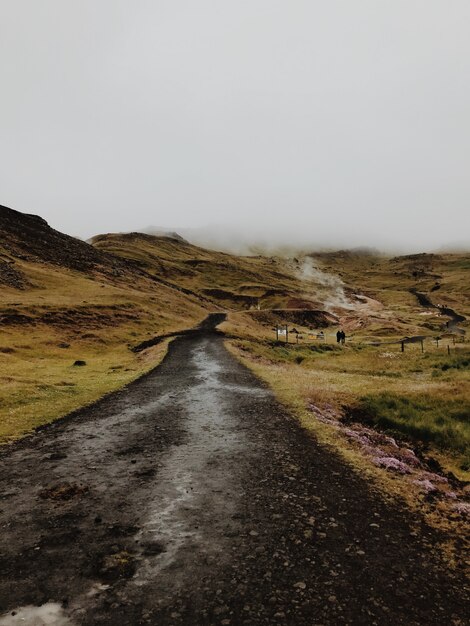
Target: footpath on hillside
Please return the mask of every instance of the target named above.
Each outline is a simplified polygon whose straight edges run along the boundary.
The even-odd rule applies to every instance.
[[[463,625],[469,613],[463,568],[449,569],[435,546],[444,539],[405,509],[387,502],[361,477],[305,433],[262,383],[226,351],[221,337],[204,333],[175,340],[161,366],[121,391],[0,451],[0,626],[49,623],[64,626],[95,625],[124,626],[145,624],[296,625],[368,624],[387,625]]]

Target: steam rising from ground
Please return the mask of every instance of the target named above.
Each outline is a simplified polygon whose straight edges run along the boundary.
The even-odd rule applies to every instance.
[[[305,257],[298,271],[299,276],[302,280],[314,282],[326,288],[321,295],[325,310],[332,312],[334,308],[353,309],[354,306],[345,293],[343,281],[336,275],[327,273],[319,268],[311,257]]]
[[[18,625],[25,626],[73,626],[73,622],[65,615],[61,605],[57,603],[50,602],[38,607],[32,606],[21,607],[0,617],[0,626],[14,626]]]

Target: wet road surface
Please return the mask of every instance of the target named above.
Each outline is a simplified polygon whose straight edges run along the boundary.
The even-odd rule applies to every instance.
[[[450,572],[433,547],[440,538],[421,521],[396,505],[386,504],[370,485],[301,430],[274,398],[271,392],[225,350],[222,337],[206,335],[175,340],[163,365],[126,388],[0,452],[0,626],[51,624],[59,626],[165,624],[310,624],[465,624],[466,609],[463,571]]]

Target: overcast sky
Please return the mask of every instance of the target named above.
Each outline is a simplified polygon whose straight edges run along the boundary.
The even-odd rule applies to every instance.
[[[254,237],[357,245],[399,245],[418,250],[470,239],[470,0],[0,0],[0,204],[42,215],[55,228],[84,237],[101,232],[135,230],[151,225],[176,228],[218,226]]]

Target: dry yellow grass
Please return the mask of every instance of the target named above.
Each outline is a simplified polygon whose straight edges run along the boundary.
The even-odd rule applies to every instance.
[[[327,342],[314,341],[307,344],[274,344],[275,333],[270,327],[258,324],[249,314],[231,313],[223,327],[232,343],[249,362],[262,369],[269,377],[274,389],[289,399],[289,403],[299,411],[310,404],[334,409],[338,415],[361,415],[370,424],[411,440],[425,450],[428,446],[431,454],[446,468],[465,481],[470,477],[470,391],[469,378],[470,350],[465,342],[454,344],[451,338],[441,341],[438,346],[432,342],[426,342],[424,354],[420,344],[408,344],[403,353],[399,344],[376,346],[367,345],[360,337],[340,348],[335,341],[336,326],[326,330]]]
[[[298,347],[282,355],[282,347],[273,351],[267,347],[274,334],[269,322],[261,324],[245,309],[296,306],[318,306],[321,299],[328,296],[328,285],[299,279],[299,263],[278,257],[239,257],[203,249],[173,239],[132,234],[99,236],[93,244],[100,250],[114,254],[130,261],[128,272],[120,267],[118,274],[97,271],[85,273],[51,264],[16,258],[14,267],[29,281],[26,289],[3,286],[0,295],[0,316],[23,316],[23,320],[3,323],[0,327],[0,366],[3,378],[0,394],[0,439],[14,438],[34,426],[52,419],[124,384],[150,366],[130,351],[128,347],[157,335],[191,327],[200,322],[210,311],[224,309],[230,312],[221,329],[249,349],[253,358],[269,366],[279,380],[290,380],[299,397],[318,404],[329,403],[338,408],[355,405],[362,396],[372,396],[378,388],[392,394],[410,396],[421,393],[447,401],[456,397],[467,401],[464,373],[432,371],[417,353],[418,346],[408,346],[405,355],[383,356],[388,352],[399,352],[396,347],[311,353],[308,347]],[[441,271],[439,294],[448,295],[464,312],[467,292],[463,279],[468,266],[468,258],[462,255],[391,260],[384,257],[340,253],[335,255],[319,255],[317,262],[340,275],[351,292],[366,291],[383,302],[364,306],[357,302],[357,310],[335,310],[341,320],[359,326],[352,341],[361,342],[367,338],[386,335],[391,338],[422,331],[431,318],[421,316],[422,310],[408,290],[410,285],[429,290],[434,284],[434,275]],[[86,367],[73,367],[73,361],[86,360]],[[331,335],[337,328],[326,331]]]
[[[3,284],[0,296],[0,360],[0,443],[13,440],[31,431],[34,427],[50,422],[71,411],[89,403],[129,382],[158,363],[165,353],[165,343],[139,355],[133,353],[129,347],[153,336],[191,327],[204,319],[209,311],[197,299],[143,277],[124,276],[114,279],[96,274],[87,274],[52,265],[19,260],[16,265],[31,285],[21,290]],[[76,360],[86,361],[86,366],[73,366]]]
[[[50,422],[72,411],[95,401],[104,395],[121,387],[157,365],[165,356],[168,342],[164,342],[136,356],[129,350],[121,335],[115,331],[102,332],[98,342],[96,338],[84,339],[67,337],[70,343],[69,349],[58,347],[67,344],[61,331],[36,329],[26,335],[15,330],[2,333],[2,345],[0,349],[1,384],[0,407],[0,444],[14,440],[30,432],[36,427]],[[73,366],[76,360],[86,361],[86,366]],[[2,353],[5,342],[13,352]]]
[[[433,303],[448,305],[464,316],[470,318],[470,281],[468,280],[470,267],[470,255],[466,253],[444,254],[424,254],[410,255],[391,258],[377,253],[367,254],[344,251],[313,255],[315,261],[326,273],[332,273],[343,281],[348,291],[365,295],[378,300],[383,306],[383,310],[361,317],[363,325],[351,324],[355,334],[361,337],[389,337],[418,334],[438,334],[446,318],[442,318],[436,309],[424,310],[410,290],[413,289],[428,294]],[[350,316],[344,311],[344,320]]]
[[[301,296],[310,299],[303,283],[293,272],[285,258],[278,257],[252,256],[238,256],[212,250],[204,249],[186,242],[168,238],[133,233],[129,234],[111,234],[94,237],[93,244],[96,248],[135,262],[146,271],[170,283],[189,290],[228,310],[248,309],[259,305],[263,308],[285,307],[293,297]]]
[[[338,415],[347,414],[355,409],[367,408],[375,399],[392,398],[414,401],[422,410],[403,417],[404,425],[399,421],[387,423],[388,429],[430,447],[433,455],[448,469],[464,480],[470,477],[468,465],[470,390],[468,383],[468,369],[445,368],[456,358],[441,350],[423,354],[417,350],[409,350],[404,353],[387,351],[379,347],[370,347],[360,350],[349,347],[324,352],[322,343],[315,346],[275,345],[270,341],[231,339],[230,345],[245,362],[270,383],[283,402],[294,408],[296,414],[303,415],[310,404],[334,409]],[[470,354],[464,347],[456,355],[466,363]],[[451,419],[452,412],[457,407],[462,418]],[[405,414],[407,406],[400,408]],[[467,411],[467,420],[462,419]],[[445,420],[447,410],[450,416]]]
[[[138,357],[128,348],[152,337],[194,327],[221,303],[219,296],[211,299],[205,290],[213,287],[225,289],[238,296],[259,297],[275,284],[283,292],[290,284],[289,276],[281,271],[282,263],[259,257],[236,257],[202,249],[167,238],[116,235],[98,238],[96,245],[131,260],[128,271],[120,265],[116,274],[109,270],[114,260],[108,260],[107,273],[97,270],[84,272],[24,257],[13,257],[6,247],[3,253],[26,280],[23,290],[4,283],[0,293],[0,442],[15,439],[39,425],[49,422],[122,386],[157,363],[162,355],[162,345]],[[83,368],[72,364],[77,360],[87,361]],[[229,296],[225,306],[239,306],[240,302],[231,302]],[[88,246],[82,244],[84,255]]]
[[[267,356],[269,349],[264,346],[257,350],[253,348],[253,343],[228,338],[225,345],[230,352],[272,388],[277,398],[307,431],[311,432],[320,444],[339,454],[352,470],[368,480],[371,488],[393,504],[401,502],[425,517],[430,525],[444,532],[446,537],[438,547],[451,567],[460,561],[462,545],[468,545],[468,530],[465,520],[455,516],[449,508],[449,502],[443,501],[435,505],[424,498],[417,485],[412,481],[402,479],[373,464],[368,456],[336,427],[319,420],[310,408],[311,404],[342,412],[345,408],[343,401],[354,403],[357,399],[354,390],[360,392],[380,389],[384,380],[366,380],[365,375],[340,373],[322,370],[319,364],[313,369],[306,369],[302,365],[289,362],[281,362]],[[458,458],[433,450],[433,454],[446,468],[455,472],[464,480],[468,480],[469,474],[458,469]],[[427,390],[432,393],[449,392],[444,381],[429,384]],[[409,381],[408,390],[415,390],[416,381]],[[461,392],[468,394],[468,388],[457,385]]]

